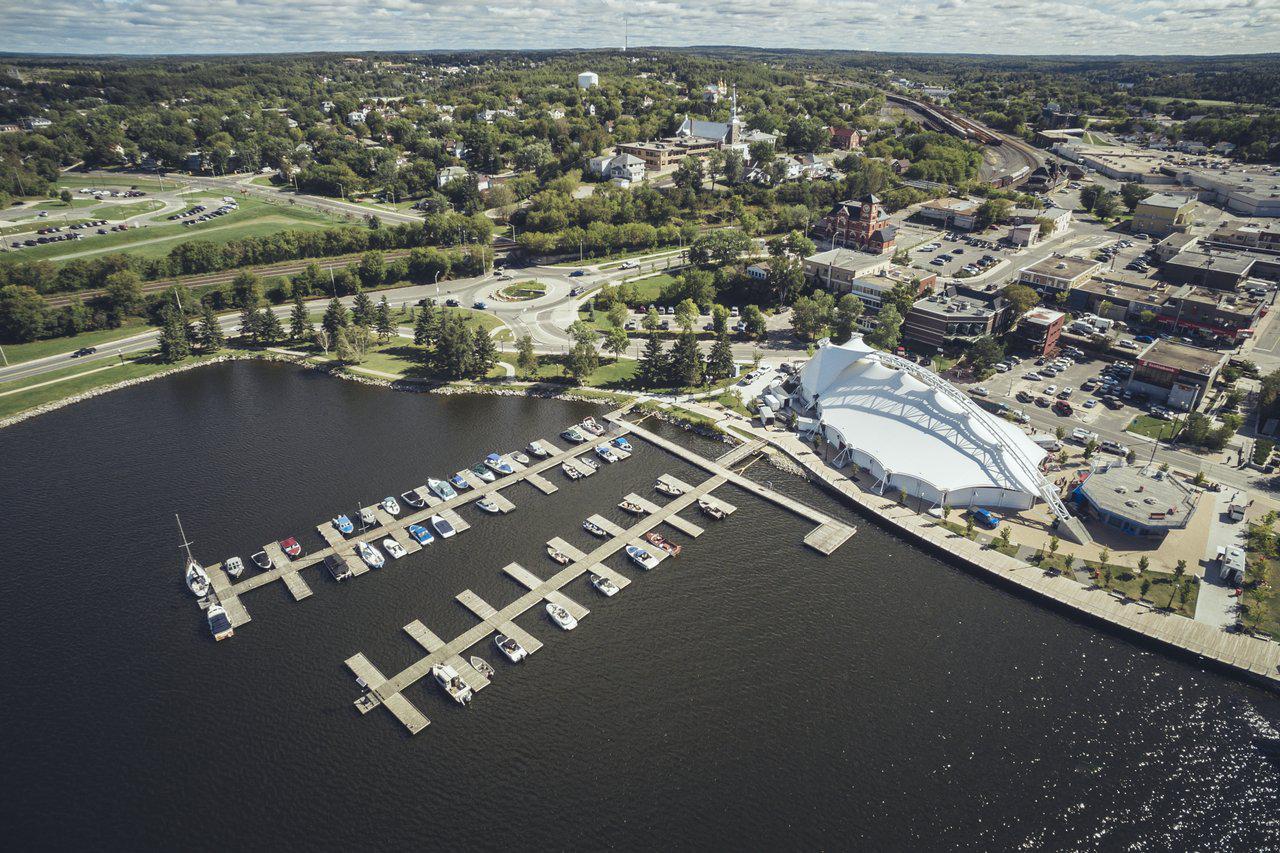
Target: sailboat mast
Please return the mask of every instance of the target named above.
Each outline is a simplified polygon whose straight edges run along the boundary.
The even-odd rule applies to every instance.
[[[194,562],[194,558],[190,549],[192,542],[188,541],[179,516],[175,512],[175,516],[180,532],[181,543],[179,547],[185,548],[189,562]]]

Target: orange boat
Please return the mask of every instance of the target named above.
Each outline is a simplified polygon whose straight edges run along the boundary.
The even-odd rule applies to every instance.
[[[674,557],[679,555],[682,551],[682,546],[670,541],[655,531],[650,531],[643,534],[643,538],[649,543],[662,550]]]

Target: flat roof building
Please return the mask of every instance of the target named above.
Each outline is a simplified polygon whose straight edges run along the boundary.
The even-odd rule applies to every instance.
[[[1152,343],[1137,356],[1133,372],[1126,386],[1127,390],[1144,394],[1175,409],[1192,412],[1196,409],[1227,359],[1228,355],[1163,338]]]
[[[1166,261],[1161,268],[1161,276],[1172,283],[1196,285],[1226,291],[1234,291],[1245,283],[1257,262],[1256,258],[1238,252],[1224,251],[1183,251]]]
[[[1195,206],[1192,198],[1166,193],[1157,193],[1140,200],[1137,204],[1130,225],[1130,233],[1142,233],[1162,237],[1185,230],[1192,224],[1192,216]]]
[[[964,230],[971,230],[975,227],[980,203],[974,200],[950,197],[924,202],[917,214],[922,218],[946,227]]]
[[[1116,462],[1091,473],[1075,491],[1081,502],[1102,522],[1125,533],[1137,536],[1164,537],[1170,530],[1185,529],[1197,506],[1198,496],[1169,473],[1161,472],[1157,466],[1139,468]]]
[[[829,250],[816,253],[805,258],[803,264],[806,277],[810,282],[836,294],[853,292],[852,286],[855,279],[871,276],[888,270],[891,265],[891,257],[887,255],[873,255],[853,249],[837,247]]]
[[[1019,271],[1019,283],[1029,286],[1041,293],[1054,295],[1062,291],[1069,291],[1078,286],[1101,267],[1101,263],[1094,260],[1068,256],[1059,256],[1055,254]]]
[[[921,299],[914,303],[903,322],[902,331],[904,342],[926,349],[941,349],[951,345],[968,344],[994,332],[999,309],[985,303],[960,297],[943,294],[936,294]]]
[[[1044,307],[1036,307],[1029,310],[1022,316],[1014,334],[1016,341],[1036,355],[1046,355],[1056,351],[1066,316],[1063,312]]]

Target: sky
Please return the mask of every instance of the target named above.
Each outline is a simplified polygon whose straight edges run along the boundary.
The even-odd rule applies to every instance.
[[[1228,54],[1280,51],[1280,0],[478,0],[31,0],[0,0],[0,51],[94,54],[164,54],[382,50],[592,48],[621,46],[626,14],[632,46],[726,45],[917,52],[1024,54]]]

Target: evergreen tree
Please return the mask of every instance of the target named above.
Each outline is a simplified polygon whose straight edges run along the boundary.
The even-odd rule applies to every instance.
[[[334,339],[334,352],[339,362],[350,363],[355,361],[355,357],[354,352],[347,336],[347,332],[345,328],[339,328]]]
[[[477,328],[472,335],[472,348],[470,374],[471,378],[483,378],[493,367],[497,360],[497,351],[493,341],[487,330],[483,328]]]
[[[720,379],[727,378],[732,375],[733,367],[733,361],[732,352],[728,338],[727,331],[722,331],[718,336],[712,346],[708,355],[706,371],[709,378],[713,379]]]
[[[167,363],[176,363],[182,361],[190,355],[190,346],[187,335],[187,328],[183,316],[175,309],[170,308],[165,313],[165,318],[159,342],[160,359]]]
[[[650,333],[637,368],[637,380],[641,387],[652,388],[664,385],[668,374],[667,356],[663,349],[660,339],[656,333]]]
[[[293,305],[290,317],[290,338],[296,341],[310,340],[314,333],[314,325],[311,321],[306,307],[302,297],[301,289],[295,289]]]
[[[696,335],[691,332],[684,332],[678,338],[671,352],[669,369],[672,384],[679,387],[699,387],[703,381],[704,362],[698,344]]]
[[[473,361],[473,340],[463,321],[457,315],[449,315],[442,322],[434,350],[432,362],[435,369],[441,376],[453,379],[464,377]]]
[[[202,315],[200,323],[199,335],[202,346],[205,350],[211,352],[221,349],[225,343],[224,335],[211,303],[203,303],[202,308]]]
[[[280,318],[268,306],[260,312],[258,323],[258,336],[262,343],[273,344],[279,342],[284,336],[284,330]]]
[[[351,313],[353,323],[358,326],[369,327],[374,323],[374,306],[369,296],[361,289],[357,289],[353,302]]]
[[[374,328],[380,341],[384,342],[390,339],[393,335],[395,331],[389,304],[385,295],[384,295],[378,305],[375,313],[374,322]]]
[[[260,338],[259,329],[259,315],[256,305],[246,305],[241,309],[240,317],[239,336],[244,343],[257,344]]]
[[[427,301],[423,306],[416,321],[414,335],[414,344],[420,346],[430,346],[436,339],[439,331],[440,315],[433,301]]]
[[[348,312],[339,299],[335,296],[328,305],[322,320],[322,325],[332,343],[336,347],[339,331],[346,328],[349,322]]]

